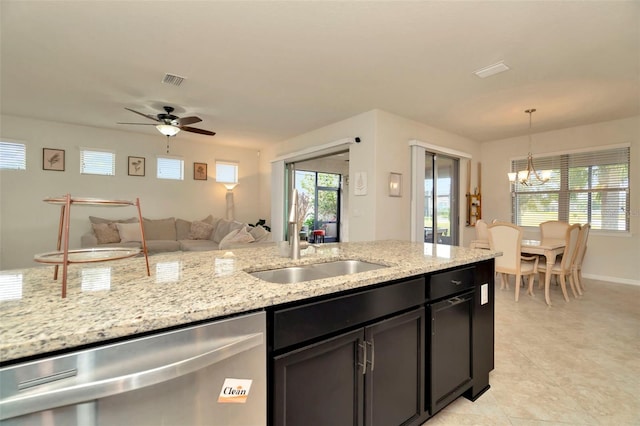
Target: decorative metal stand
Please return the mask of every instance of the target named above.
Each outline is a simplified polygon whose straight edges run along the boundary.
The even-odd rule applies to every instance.
[[[34,260],[37,262],[55,265],[54,274],[54,281],[58,278],[59,265],[62,265],[62,298],[66,298],[67,282],[67,268],[70,263],[84,263],[108,261],[132,257],[140,253],[141,249],[120,247],[69,250],[69,234],[70,212],[71,205],[105,206],[113,207],[136,206],[140,225],[142,248],[146,263],[147,276],[150,276],[148,254],[140,205],[139,198],[134,201],[118,200],[109,200],[90,198],[78,198],[68,194],[64,196],[47,198],[42,201],[52,204],[61,205],[61,209],[57,245],[57,251],[34,255]]]

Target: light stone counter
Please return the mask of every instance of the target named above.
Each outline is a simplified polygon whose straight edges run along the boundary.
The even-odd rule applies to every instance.
[[[25,357],[218,317],[262,309],[276,305],[481,261],[496,257],[496,252],[448,246],[394,241],[324,244],[318,249],[303,250],[301,259],[296,261],[278,256],[276,247],[249,248],[228,252],[222,251],[171,253],[149,256],[151,276],[146,277],[144,257],[109,262],[69,265],[67,299],[60,298],[60,281],[53,281],[53,266],[37,267],[20,270],[0,271],[0,360],[4,362]],[[295,265],[323,262],[341,259],[356,259],[388,265],[388,268],[351,275],[296,284],[274,284],[257,279],[246,272]]]

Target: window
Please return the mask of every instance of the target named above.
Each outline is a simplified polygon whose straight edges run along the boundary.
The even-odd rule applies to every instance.
[[[88,174],[112,176],[115,175],[115,151],[81,148],[80,151],[80,170],[81,174]]]
[[[552,169],[552,178],[545,185],[525,186],[519,183],[513,184],[512,218],[515,223],[521,226],[537,226],[544,221],[559,220],[571,223],[590,223],[593,229],[612,231],[629,231],[630,216],[629,212],[630,202],[629,181],[630,147],[618,147],[612,149],[561,154],[547,157],[533,158],[536,170]],[[512,161],[512,171],[526,169],[526,159]]]
[[[24,144],[7,142],[0,142],[0,169],[26,170],[26,148]]]
[[[161,156],[157,157],[157,178],[161,179],[184,180],[184,162],[181,158]]]
[[[216,181],[220,183],[226,184],[227,188],[233,188],[238,182],[238,164],[234,162],[216,161]]]

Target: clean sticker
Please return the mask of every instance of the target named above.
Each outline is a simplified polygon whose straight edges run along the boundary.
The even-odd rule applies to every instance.
[[[252,383],[252,380],[248,379],[240,379],[226,378],[223,385],[218,399],[218,403],[245,403],[249,394]]]

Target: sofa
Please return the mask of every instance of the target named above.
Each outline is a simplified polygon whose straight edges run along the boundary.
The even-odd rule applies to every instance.
[[[201,220],[191,221],[172,217],[161,219],[153,219],[143,218],[144,231],[148,254],[176,251],[202,251],[230,249],[272,244],[271,232],[261,226],[252,226],[245,223],[209,216]],[[125,219],[111,219],[89,216],[91,230],[80,237],[82,248],[130,247],[141,248],[141,236],[138,218],[134,217]]]

